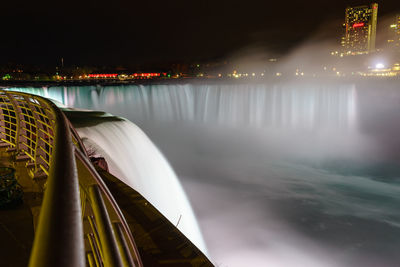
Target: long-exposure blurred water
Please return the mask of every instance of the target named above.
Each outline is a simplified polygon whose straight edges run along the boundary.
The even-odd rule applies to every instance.
[[[21,90],[55,99],[71,107],[105,111],[128,119],[142,128],[156,144],[171,163],[186,191],[196,214],[212,260],[219,266],[398,266],[400,259],[398,251],[400,244],[400,161],[400,89],[397,81],[379,81],[363,82],[301,81],[269,84],[151,84],[147,85],[32,88],[19,88]]]

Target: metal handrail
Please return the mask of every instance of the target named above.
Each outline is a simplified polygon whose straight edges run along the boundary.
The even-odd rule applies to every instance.
[[[114,231],[126,233],[127,237],[128,244],[123,244],[123,250],[121,251],[121,255],[125,264],[123,265],[133,266],[137,266],[142,267],[143,264],[139,255],[139,251],[133,237],[128,224],[119,207],[117,203],[106,185],[90,161],[85,146],[82,141],[77,132],[70,122],[69,122],[72,135],[77,141],[78,145],[75,149],[75,155],[85,166],[95,180],[99,187],[101,191],[104,195],[112,207],[121,224],[117,227],[119,228]],[[133,253],[136,257],[132,257],[131,253],[127,253],[128,247],[132,247]],[[117,241],[117,243],[124,243],[125,240],[120,240],[121,242]],[[118,235],[116,240],[119,240]]]
[[[76,131],[59,108],[49,100],[36,96],[24,93],[0,90],[0,140],[18,157],[24,157],[28,161],[26,166],[31,169],[32,178],[46,179],[43,189],[45,191],[35,235],[29,266],[84,266],[85,262],[90,266],[143,266],[130,229],[118,205],[100,176],[90,161],[84,146]],[[81,163],[88,176],[81,181],[79,175],[77,162]],[[88,223],[91,227],[85,227]]]
[[[81,212],[79,186],[77,171],[70,131],[63,113],[59,110],[55,108],[53,110],[56,116],[55,133],[55,142],[46,189],[39,217],[38,226],[35,235],[29,266],[85,266],[85,260],[83,236],[83,230],[81,218]],[[63,246],[54,246],[61,243]]]
[[[129,228],[128,224],[119,207],[115,200],[102,179],[88,159],[81,150],[76,149],[75,151],[77,159],[78,157],[81,161],[88,169],[92,176],[100,187],[101,191],[103,192],[110,204],[113,208],[117,216],[121,223],[123,230],[126,234],[128,238],[129,246],[133,249],[135,257],[131,260],[130,261],[134,262],[134,266],[142,267],[143,264],[139,256],[139,252],[134,240],[133,236]]]

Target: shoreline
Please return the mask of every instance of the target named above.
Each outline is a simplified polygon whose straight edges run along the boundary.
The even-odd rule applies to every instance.
[[[41,87],[62,87],[85,86],[99,86],[103,87],[108,86],[114,86],[149,85],[158,85],[181,84],[238,84],[236,85],[245,84],[286,83],[311,83],[316,82],[339,83],[361,83],[374,81],[375,82],[400,82],[400,77],[266,77],[262,78],[241,78],[237,79],[233,78],[185,78],[163,79],[139,80],[81,80],[59,81],[27,81],[23,80],[13,81],[0,81],[0,89],[24,87],[40,88]]]

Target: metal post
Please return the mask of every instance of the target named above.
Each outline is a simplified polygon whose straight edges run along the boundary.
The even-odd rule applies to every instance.
[[[120,222],[117,222],[113,223],[114,232],[116,237],[117,245],[118,243],[119,250],[121,253],[122,258],[124,266],[135,266],[135,264],[131,254],[123,232],[121,223]]]
[[[89,187],[89,197],[97,226],[100,239],[104,265],[106,266],[121,267],[123,266],[121,257],[112,227],[111,221],[108,214],[107,210],[98,185],[96,184]]]
[[[143,264],[140,257],[139,251],[136,245],[128,224],[119,207],[109,190],[100,176],[97,172],[94,167],[90,161],[80,149],[75,149],[75,154],[78,159],[85,165],[87,169],[98,184],[104,193],[109,202],[116,213],[117,216],[122,225],[122,227],[127,236],[127,240],[130,247],[132,248],[135,255],[134,261],[136,266],[143,267]]]

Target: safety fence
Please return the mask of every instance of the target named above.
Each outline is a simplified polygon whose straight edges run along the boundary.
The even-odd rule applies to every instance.
[[[25,165],[33,179],[43,185],[44,195],[36,230],[29,266],[143,266],[130,229],[122,213],[113,197],[92,164],[78,135],[61,110],[50,101],[41,97],[23,93],[0,90],[0,145],[4,147],[15,156],[15,161],[25,161]]]

